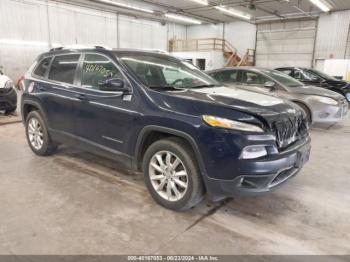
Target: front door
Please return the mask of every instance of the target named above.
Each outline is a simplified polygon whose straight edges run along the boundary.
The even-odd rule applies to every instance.
[[[275,95],[276,89],[272,89],[268,87],[264,87],[267,82],[273,81],[263,75],[253,71],[245,70],[241,70],[240,73],[239,79],[239,83],[240,87],[246,90],[265,94],[270,95]]]
[[[81,67],[81,83],[80,87],[76,88],[76,97],[79,101],[74,102],[74,109],[76,113],[75,132],[76,136],[80,138],[81,142],[89,146],[94,147],[99,150],[110,151],[114,153],[128,158],[131,153],[128,146],[130,142],[132,126],[139,115],[137,111],[138,105],[135,94],[121,94],[116,92],[102,91],[100,84],[109,79],[119,79],[123,80],[125,85],[131,89],[130,84],[118,68],[117,65],[104,55],[92,53],[84,54],[84,56]]]

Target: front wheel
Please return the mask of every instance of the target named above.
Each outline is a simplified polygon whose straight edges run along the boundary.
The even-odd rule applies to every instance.
[[[38,111],[32,111],[27,116],[25,125],[26,129],[26,135],[28,143],[33,152],[38,155],[43,156],[49,155],[54,152],[57,147],[53,142],[50,137],[47,128],[43,119],[41,115]]]
[[[186,210],[196,205],[202,200],[204,193],[204,189],[199,169],[195,160],[193,152],[186,142],[178,138],[174,138],[162,139],[152,144],[147,150],[144,156],[143,163],[143,169],[145,177],[145,183],[150,193],[157,203],[169,209],[178,211],[182,210]]]

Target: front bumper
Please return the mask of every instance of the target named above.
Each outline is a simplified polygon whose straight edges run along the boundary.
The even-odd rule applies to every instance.
[[[336,123],[342,120],[346,117],[348,110],[348,103],[345,99],[337,105],[336,106],[323,104],[320,106],[313,106],[312,111],[313,111],[312,122],[313,124],[317,124],[317,123],[321,124],[326,123],[324,124],[331,123],[329,124]]]
[[[249,196],[260,195],[277,189],[288,180],[294,176],[300,171],[304,164],[308,161],[311,147],[310,138],[308,138],[303,141],[298,143],[287,149],[287,150],[276,155],[271,155],[259,160],[241,160],[244,167],[239,170],[239,175],[235,174],[235,176],[232,180],[228,180],[209,178],[206,181],[208,193],[213,200],[218,200],[227,197]],[[236,170],[232,170],[233,174]]]
[[[16,108],[17,104],[17,95],[16,91],[12,88],[9,92],[5,93],[1,93],[0,91],[0,110],[10,110]]]

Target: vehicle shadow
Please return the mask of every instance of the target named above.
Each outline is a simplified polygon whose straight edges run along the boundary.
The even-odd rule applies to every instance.
[[[144,183],[143,173],[133,171],[124,167],[112,160],[102,157],[77,149],[65,146],[61,146],[55,155],[59,164],[65,166],[70,169],[75,169],[80,172],[97,178],[109,183],[114,184],[121,180],[139,189],[143,194],[148,195],[147,189]],[[228,210],[235,210],[231,214],[235,216],[244,216],[257,217],[269,219],[278,219],[278,215],[283,215],[287,212],[300,210],[300,204],[292,199],[281,196],[276,197],[276,192],[260,197],[228,198],[213,202],[207,198],[197,207],[192,210],[193,214],[203,213],[204,218],[209,216],[220,210],[224,212]]]

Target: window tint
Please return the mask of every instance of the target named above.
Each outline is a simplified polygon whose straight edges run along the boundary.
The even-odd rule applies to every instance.
[[[280,83],[284,86],[290,88],[303,86],[303,84],[297,80],[281,72],[275,70],[263,69],[262,68],[262,72],[265,74],[269,76],[276,81]]]
[[[234,70],[228,70],[220,72],[219,72],[214,75],[214,77],[217,81],[225,83],[233,83],[237,82],[238,71]]]
[[[215,80],[199,70],[198,68],[188,62],[181,61],[171,56],[154,54],[152,55],[124,53],[126,54],[118,55],[125,64],[138,78],[142,82],[148,87],[160,90],[197,88],[205,86],[210,87],[214,86],[218,84]]]
[[[51,67],[49,75],[49,79],[65,83],[73,84],[75,74],[79,59],[80,55],[79,54],[75,54],[73,55],[64,55],[56,56],[53,61]]]
[[[290,76],[292,76],[292,70],[290,69],[278,69],[278,71],[282,72]]]
[[[315,73],[309,70],[301,71],[303,70],[296,70],[295,73],[295,78],[302,81],[321,81],[321,78]]]
[[[34,72],[34,75],[42,77],[44,77],[49,67],[52,57],[48,57],[44,59],[43,58],[40,63],[36,68]]]
[[[241,82],[246,84],[255,85],[263,85],[270,80],[262,75],[254,72],[246,71],[242,71]]]
[[[95,89],[99,89],[99,82],[104,81],[110,79],[125,79],[121,73],[109,59],[103,56],[96,54],[86,54],[84,59],[83,66],[82,79],[81,84],[85,87]]]

